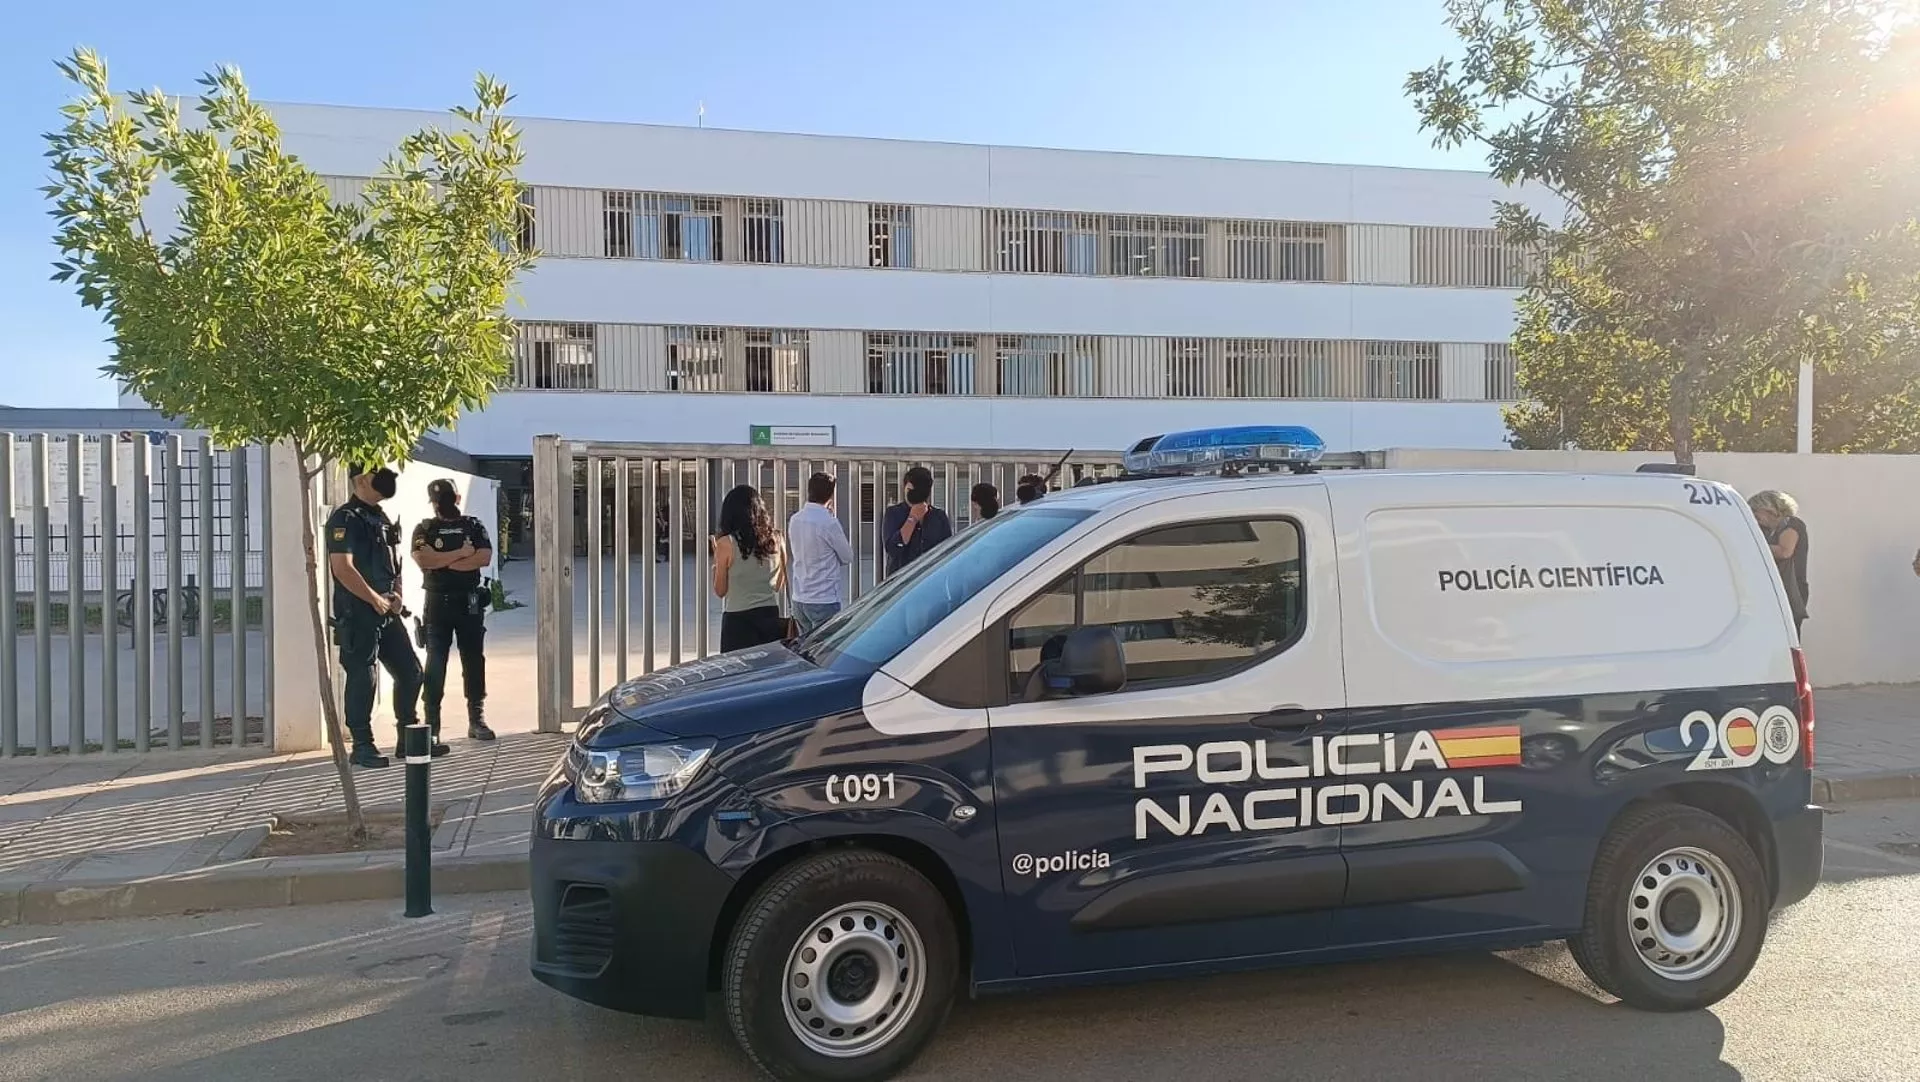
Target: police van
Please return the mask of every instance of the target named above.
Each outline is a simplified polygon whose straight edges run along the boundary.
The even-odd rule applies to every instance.
[[[718,1009],[753,1062],[781,1079],[881,1079],[899,1070],[933,1037],[955,996],[1416,952],[1505,949],[1562,938],[1593,983],[1634,1007],[1664,1011],[1705,1008],[1738,987],[1761,951],[1770,912],[1805,898],[1821,873],[1821,810],[1811,804],[1814,701],[1784,592],[1762,535],[1743,500],[1725,485],[1683,476],[1314,471],[1324,445],[1305,429],[1265,428],[1166,434],[1133,447],[1125,480],[1069,489],[967,529],[798,642],[721,655],[623,683],[594,703],[536,803],[531,857],[536,977],[571,996],[627,1012],[692,1019]]]

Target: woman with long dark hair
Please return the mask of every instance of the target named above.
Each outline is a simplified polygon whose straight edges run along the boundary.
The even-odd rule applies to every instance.
[[[717,535],[713,544],[713,589],[723,601],[720,648],[723,653],[784,639],[785,623],[780,611],[779,596],[786,576],[783,544],[767,508],[756,488],[741,484],[725,495],[720,508]]]
[[[997,487],[989,482],[980,482],[972,486],[970,497],[972,515],[970,520],[976,523],[990,520],[998,514],[1001,506]]]

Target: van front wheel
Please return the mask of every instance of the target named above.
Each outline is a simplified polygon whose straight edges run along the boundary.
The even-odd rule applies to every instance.
[[[904,861],[882,853],[858,849],[808,856],[776,875],[750,900],[730,941],[725,959],[722,990],[728,1022],[744,1051],[763,1071],[777,1078],[860,1082],[888,1078],[911,1062],[930,1039],[951,1005],[958,969],[956,938],[952,916],[941,893]]]
[[[1742,983],[1759,956],[1767,928],[1768,898],[1763,867],[1742,835],[1716,816],[1690,806],[1665,804],[1638,809],[1623,817],[1603,841],[1591,874],[1583,931],[1568,942],[1576,963],[1597,986],[1631,1006],[1653,1011],[1682,1011],[1707,1007],[1728,995]]]

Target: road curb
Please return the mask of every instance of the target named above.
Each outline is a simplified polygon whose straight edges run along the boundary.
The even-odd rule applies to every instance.
[[[0,884],[0,925],[54,925],[106,919],[185,915],[208,911],[279,907],[404,898],[404,866],[398,862],[368,866],[271,869],[205,869],[192,873],[119,882]],[[432,886],[435,896],[527,890],[529,880],[528,858],[520,857],[448,858],[434,861]]]
[[[1813,780],[1813,798],[1821,804],[1838,804],[1900,799],[1920,798],[1920,771],[1896,771],[1859,776],[1831,778],[1816,776]]]

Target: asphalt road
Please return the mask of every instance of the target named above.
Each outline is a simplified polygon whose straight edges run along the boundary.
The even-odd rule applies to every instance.
[[[1859,805],[1829,818],[1828,883],[1776,921],[1764,957],[1745,987],[1711,1011],[1670,1017],[1644,1014],[1605,1001],[1584,984],[1559,946],[1502,956],[1466,955],[994,999],[961,1005],[908,1078],[965,1080],[1184,1079],[1203,1072],[1209,1082],[1320,1078],[1736,1080],[1912,1079],[1920,1059],[1920,802]],[[437,917],[405,922],[391,902],[0,931],[0,1079],[266,1080],[307,1079],[599,1082],[610,1077],[723,1080],[753,1077],[718,1026],[630,1018],[574,1003],[533,982],[526,972],[529,909],[518,896],[446,898]]]

